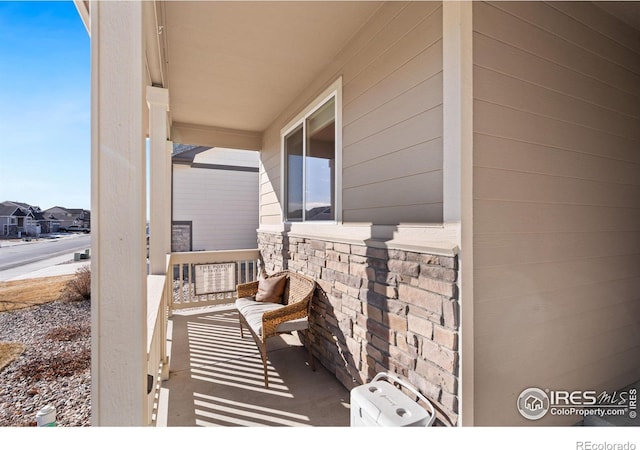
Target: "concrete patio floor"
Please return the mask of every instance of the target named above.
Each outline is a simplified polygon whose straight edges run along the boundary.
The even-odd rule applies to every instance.
[[[249,333],[245,330],[244,338],[240,337],[237,313],[233,305],[188,311],[176,311],[170,320],[168,338],[170,342],[170,379],[162,383],[156,425],[172,427],[209,426],[349,426],[349,391],[317,361],[315,373],[307,364],[308,353],[295,335],[284,335],[269,340],[268,350],[269,388],[264,388],[262,364],[258,350]]]

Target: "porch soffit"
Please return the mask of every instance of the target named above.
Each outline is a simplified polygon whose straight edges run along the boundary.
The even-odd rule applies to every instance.
[[[166,78],[164,84],[170,91],[171,104],[170,108],[171,120],[175,124],[250,132],[258,135],[311,83],[376,11],[382,2],[347,1],[329,2],[288,1],[280,2],[259,1],[253,2],[174,1],[162,4],[161,17],[165,42]]]

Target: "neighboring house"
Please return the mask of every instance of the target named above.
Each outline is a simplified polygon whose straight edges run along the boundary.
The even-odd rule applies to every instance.
[[[77,226],[86,228],[90,228],[91,222],[90,211],[82,209],[67,209],[71,214],[73,218],[73,225],[77,225]]]
[[[2,235],[5,236],[17,234],[18,213],[20,213],[20,217],[23,217],[20,208],[12,204],[4,203],[0,203],[0,223]]]
[[[42,211],[38,211],[34,213],[34,218],[39,224],[41,228],[41,231],[43,234],[52,233],[58,230],[60,225],[58,220],[52,215],[46,218]]]
[[[313,353],[347,388],[368,381],[378,371],[393,371],[407,377],[454,425],[573,425],[581,417],[548,415],[535,422],[523,418],[516,409],[517,397],[526,387],[616,391],[640,379],[640,263],[640,184],[638,174],[640,159],[640,24],[629,22],[639,12],[637,2],[90,2],[75,2],[91,34],[93,80],[92,211],[102,231],[93,237],[100,257],[92,259],[93,302],[92,415],[93,425],[143,425],[146,405],[147,277],[144,246],[146,161],[143,135],[150,136],[151,228],[162,230],[151,243],[151,277],[166,274],[166,254],[170,249],[170,140],[208,147],[241,148],[260,151],[258,246],[269,272],[286,267],[315,277],[322,292],[312,308]],[[146,94],[149,122],[140,101]],[[200,201],[199,186],[191,194]]]
[[[60,229],[65,229],[68,227],[73,225],[88,228],[90,228],[90,211],[82,209],[71,209],[58,206],[55,206],[46,210],[42,211],[43,217],[47,220],[51,221],[51,227],[50,232],[56,232]]]
[[[172,223],[174,229],[187,227],[189,236],[180,234],[186,242],[174,242],[173,248],[185,249],[184,244],[188,241],[190,250],[225,250],[249,248],[255,248],[257,244],[258,214],[258,172],[259,154],[254,151],[188,146],[178,146],[172,157]]]
[[[9,201],[0,203],[0,232],[5,236],[20,236],[24,234],[31,236],[38,236],[42,232],[41,227],[36,217],[39,213],[39,208],[31,206],[27,204]]]
[[[43,212],[39,206],[32,206],[28,204],[24,203],[16,202],[9,202],[20,207],[25,211],[30,211],[34,221],[38,223],[36,224],[38,225],[32,224],[31,229],[31,233],[37,235],[42,233],[46,234],[51,232],[52,228],[55,224],[55,220],[49,218],[45,218]],[[38,231],[37,226],[40,226],[39,230]]]

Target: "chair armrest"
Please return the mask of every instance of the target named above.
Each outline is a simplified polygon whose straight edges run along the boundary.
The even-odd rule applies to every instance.
[[[272,311],[265,312],[262,317],[262,338],[263,342],[268,338],[277,334],[276,331],[280,324],[288,321],[307,317],[308,313],[308,307],[311,296],[303,300]]]
[[[237,284],[237,298],[250,297],[255,296],[258,291],[258,287],[259,281],[249,282],[251,283]]]

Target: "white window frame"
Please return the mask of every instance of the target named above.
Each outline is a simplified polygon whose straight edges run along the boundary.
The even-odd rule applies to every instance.
[[[282,129],[280,135],[281,159],[280,170],[281,180],[280,187],[281,197],[280,208],[281,222],[299,225],[336,224],[342,222],[342,77],[339,77]],[[287,201],[286,170],[286,157],[285,138],[299,126],[304,124],[308,118],[332,98],[335,100],[335,179],[334,220],[318,221],[286,221],[285,214]],[[305,200],[305,178],[303,173],[303,218],[306,205]],[[303,141],[303,155],[306,154],[306,135]]]

